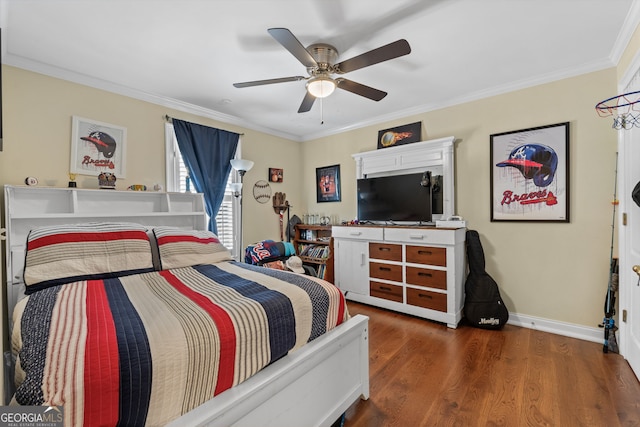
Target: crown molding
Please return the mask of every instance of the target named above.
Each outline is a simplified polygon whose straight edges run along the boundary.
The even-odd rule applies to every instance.
[[[7,54],[3,59],[3,63],[7,65],[90,87],[125,96],[202,117],[208,118],[228,124],[234,125],[295,141],[301,141],[299,136],[260,126],[245,121],[237,117],[171,98],[157,95],[79,73],[28,59],[17,55]]]
[[[611,60],[613,64],[618,64],[624,52],[632,38],[634,33],[640,22],[640,0],[633,0],[631,7],[619,32],[610,55]]]
[[[535,86],[608,68],[614,67],[615,63],[610,59],[598,61],[569,69],[560,70],[555,72],[471,93],[461,97],[453,98],[445,102],[423,104],[419,106],[371,117],[366,120],[330,130],[300,136],[257,125],[237,117],[174,99],[149,93],[72,71],[55,67],[18,56],[9,54],[4,59],[5,64],[52,77],[118,94],[176,110],[257,131],[290,140],[300,142],[315,140],[374,125],[474,101],[528,88]],[[619,36],[617,41],[628,44],[629,40]],[[640,0],[634,0],[634,7],[640,4]],[[640,17],[640,6],[636,10],[636,15]],[[614,49],[616,54],[612,53],[612,57],[616,55],[618,51],[617,45]]]
[[[391,113],[372,117],[366,120],[347,126],[320,133],[306,135],[302,137],[302,141],[308,141],[330,136],[365,127],[425,113],[441,109],[517,91],[560,80],[594,72],[609,68],[616,66],[611,60],[605,59],[569,69],[560,70],[530,79],[526,79],[467,94],[461,97],[453,98],[445,102],[423,104],[418,106],[407,109],[395,111]]]

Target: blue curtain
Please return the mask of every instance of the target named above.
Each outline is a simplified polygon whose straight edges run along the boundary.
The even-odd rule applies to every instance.
[[[234,158],[240,135],[235,133],[179,120],[172,119],[174,130],[180,151],[194,187],[197,192],[203,193],[205,201],[207,213],[210,217],[209,230],[217,234],[217,226],[215,218],[222,203],[229,174],[231,170],[230,160]]]

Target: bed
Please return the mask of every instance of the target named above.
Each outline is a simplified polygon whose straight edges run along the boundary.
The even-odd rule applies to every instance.
[[[358,398],[368,398],[367,319],[363,316],[350,317],[342,294],[334,285],[313,277],[236,262],[211,232],[170,224],[170,208],[161,215],[111,211],[107,221],[85,221],[96,216],[75,208],[71,215],[52,215],[50,225],[41,220],[27,234],[22,277],[28,296],[15,304],[11,320],[12,347],[17,355],[15,374],[17,386],[13,399],[14,404],[64,406],[65,425],[260,425],[269,426],[330,425]],[[12,222],[22,220],[11,207],[30,197],[26,188],[6,188],[8,252],[16,256],[16,235],[12,233]],[[117,191],[101,196],[118,198]]]

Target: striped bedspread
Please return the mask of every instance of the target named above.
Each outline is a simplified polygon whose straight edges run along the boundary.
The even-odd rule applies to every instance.
[[[349,316],[342,293],[328,282],[306,276],[233,262],[220,263],[152,272],[116,278],[81,281],[52,287],[35,292],[19,305],[14,316],[13,344],[18,354],[16,377],[21,382],[15,394],[16,403],[26,405],[64,405],[65,425],[74,426],[126,426],[163,425],[249,377],[273,361],[300,347],[346,320]]]

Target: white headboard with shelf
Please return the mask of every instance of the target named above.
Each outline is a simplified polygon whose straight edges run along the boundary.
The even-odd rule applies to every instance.
[[[455,172],[453,144],[456,139],[452,136],[443,138],[402,145],[354,154],[352,156],[356,162],[356,179],[431,171],[433,175],[442,175],[443,179],[442,187],[443,195],[443,212],[441,217],[434,215],[434,219],[445,219],[455,215],[455,190],[454,180]]]
[[[207,226],[207,217],[202,194],[79,189],[75,188],[52,188],[17,186],[8,186],[4,187],[6,240],[6,298],[9,317],[23,289],[23,275],[27,235],[34,227],[92,222],[131,222],[149,226],[170,226],[188,229],[205,230]]]

